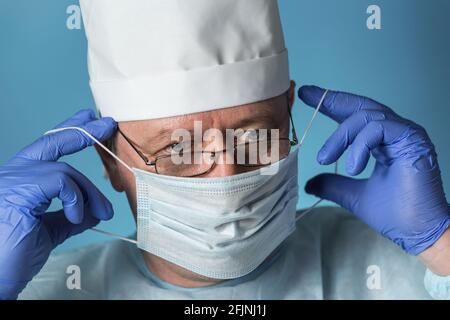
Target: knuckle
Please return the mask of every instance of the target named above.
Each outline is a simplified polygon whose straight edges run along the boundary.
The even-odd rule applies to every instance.
[[[83,147],[87,146],[91,145],[91,139],[88,137],[82,132],[78,130],[74,130],[74,134],[76,135],[79,142],[80,148],[85,148]]]
[[[65,186],[67,182],[67,177],[66,173],[65,173],[61,171],[54,171],[52,175],[53,180],[62,186]]]
[[[72,167],[68,164],[65,162],[57,162],[56,161],[55,166],[58,172],[66,173],[72,170]]]
[[[373,121],[382,121],[387,119],[386,114],[379,110],[366,109],[362,109],[356,113],[356,117],[361,121],[366,122],[364,123],[368,124]]]
[[[379,121],[373,121],[371,122],[367,125],[368,129],[373,130],[382,130],[383,128],[383,126],[381,122]]]
[[[431,150],[435,148],[434,147],[430,139],[426,130],[422,126],[415,124],[411,125],[410,126],[410,136],[412,140],[426,148]]]
[[[53,134],[49,134],[41,137],[40,139],[42,142],[42,149],[47,151],[48,154],[53,155],[57,152],[57,148],[56,147],[57,145],[54,140]],[[42,160],[42,157],[38,157],[38,160]]]
[[[381,104],[374,100],[370,98],[366,97],[363,98],[363,103],[362,107],[367,110],[378,111],[384,111],[388,109],[384,107]]]
[[[406,127],[408,135],[415,138],[420,138],[427,137],[427,134],[424,128],[417,124],[412,122],[408,123],[407,123]]]
[[[366,108],[367,104],[367,98],[362,96],[353,96],[354,101],[355,99],[354,103],[356,106],[355,110],[360,111]],[[351,97],[347,98],[350,99],[350,98]]]
[[[336,108],[336,106],[340,100],[343,94],[341,92],[331,91],[333,92],[329,92],[328,97],[324,102],[324,106],[331,112],[333,112]]]
[[[425,128],[420,125],[416,124],[415,125],[417,134],[418,134],[423,137],[427,139],[429,139],[429,138],[428,134]]]

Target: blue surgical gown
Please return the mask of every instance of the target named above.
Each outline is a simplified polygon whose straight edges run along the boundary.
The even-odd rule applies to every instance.
[[[140,251],[135,245],[120,241],[111,241],[60,254],[52,255],[42,270],[28,285],[18,298],[25,299],[417,299],[450,298],[450,277],[437,277],[430,272],[413,256],[408,255],[390,241],[379,236],[344,210],[336,207],[323,207],[316,209],[298,221],[296,230],[264,263],[251,273],[241,278],[226,281],[216,285],[200,288],[184,288],[175,286],[161,280],[147,269]],[[80,273],[80,287],[73,288],[67,285],[69,275],[67,271],[69,266],[78,266]]]

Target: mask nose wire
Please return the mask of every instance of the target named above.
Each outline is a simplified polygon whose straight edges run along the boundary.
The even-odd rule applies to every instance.
[[[110,155],[120,163],[128,170],[133,173],[133,169],[118,157],[91,134],[83,128],[75,127],[65,127],[63,128],[59,128],[47,131],[44,135],[60,132],[68,130],[76,130],[81,132],[90,138]],[[132,243],[137,245],[138,242],[136,240],[123,237],[117,234],[101,230],[94,227],[91,230],[101,234],[105,235],[121,240]]]
[[[327,88],[323,94],[315,110],[313,115],[310,120],[306,129],[299,143],[299,146],[302,146],[306,137],[310,130],[314,121],[320,110],[327,95],[329,91]],[[307,209],[296,217],[296,222],[298,221],[320,204],[325,199],[320,199],[314,203],[311,207]],[[338,161],[336,161],[335,164],[334,173],[337,174],[338,172]]]

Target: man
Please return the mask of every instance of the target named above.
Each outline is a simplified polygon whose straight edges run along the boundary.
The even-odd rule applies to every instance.
[[[83,110],[25,148],[0,168],[0,297],[34,299],[179,299],[265,299],[416,298],[450,298],[450,211],[443,190],[434,147],[423,129],[374,100],[345,93],[327,92],[315,86],[301,87],[299,98],[341,124],[317,155],[320,164],[332,164],[349,148],[346,170],[351,175],[358,175],[366,166],[371,154],[378,162],[369,180],[357,180],[337,175],[321,175],[308,182],[306,192],[334,202],[353,213],[361,222],[339,208],[319,208],[297,221],[295,213],[298,141],[289,117],[294,108],[295,84],[289,80],[287,59],[276,0],[185,1],[111,0],[84,0],[82,5],[88,39],[91,83],[97,106],[104,118],[97,119],[91,110]],[[113,216],[111,204],[89,180],[73,168],[57,160],[92,145],[99,140],[109,148],[96,146],[114,188],[126,194],[137,223],[137,245],[116,241],[49,257],[52,249],[72,235],[78,234]],[[231,146],[217,139],[200,143],[200,148],[189,139],[179,139],[174,131],[194,132],[199,121],[202,135],[210,129],[225,133],[228,129],[258,132],[255,142],[232,140]],[[269,162],[237,161],[240,146],[249,151],[253,142],[259,147],[268,141],[258,135],[268,129],[278,134],[270,148]],[[75,290],[68,287],[66,269],[76,265],[81,271],[81,286]],[[186,155],[192,160],[199,154],[205,162],[175,163],[172,154]],[[53,197],[62,200],[63,210],[52,213],[46,212]],[[368,281],[368,272],[378,272],[380,280]],[[267,175],[262,170],[274,167],[278,169]]]

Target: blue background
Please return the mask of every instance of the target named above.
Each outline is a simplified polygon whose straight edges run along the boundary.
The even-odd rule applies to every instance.
[[[346,0],[280,0],[280,8],[290,55],[291,77],[299,84],[315,84],[325,87],[348,91],[372,97],[389,106],[403,116],[416,121],[427,129],[437,148],[446,192],[450,192],[450,150],[448,146],[450,134],[450,34],[450,0],[386,0],[382,1]],[[88,83],[86,60],[86,40],[83,30],[69,30],[66,26],[67,6],[78,3],[74,0],[0,0],[0,164],[12,156],[17,150],[80,109],[94,106]],[[103,229],[126,235],[134,232],[135,227],[125,196],[114,192],[108,181],[103,178],[101,163],[92,148],[64,159],[89,177],[112,201],[116,214],[114,219],[101,225]],[[321,145],[337,125],[324,117],[319,116],[300,155],[300,187],[304,186],[307,179],[323,171],[332,171],[331,167],[320,167],[315,161],[315,156]],[[57,250],[64,250],[108,239],[89,231],[68,241]],[[382,12],[382,30],[367,30],[367,7],[372,4],[380,5]],[[313,111],[298,102],[295,114],[297,131],[302,132]],[[316,199],[301,193],[299,207],[309,207]]]

